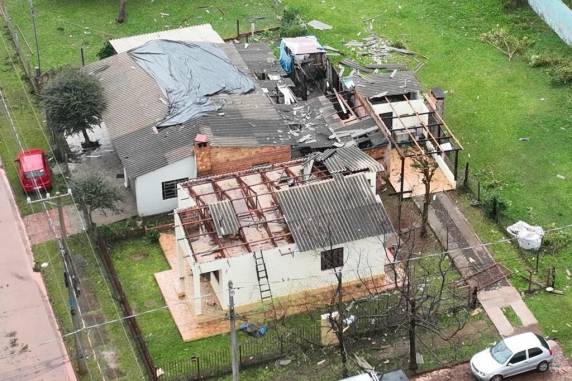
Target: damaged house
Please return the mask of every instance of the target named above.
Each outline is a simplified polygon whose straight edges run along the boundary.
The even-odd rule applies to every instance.
[[[356,146],[384,165],[386,176],[401,198],[419,195],[423,187],[419,174],[411,167],[414,155],[431,155],[439,165],[432,189],[438,191],[455,188],[458,150],[462,148],[442,119],[444,95],[438,88],[425,96],[413,72],[399,69],[362,74],[356,69],[348,76],[340,78],[328,60],[325,51],[313,36],[283,39],[280,62],[266,43],[243,44],[225,43],[210,27],[199,26],[111,41],[119,54],[84,67],[85,71],[97,77],[102,83],[107,106],[103,114],[103,123],[123,168],[125,183],[135,193],[138,215],[143,216],[172,211],[177,205],[177,185],[191,179],[237,171],[288,161],[333,148]]]
[[[239,309],[275,298],[282,299],[299,298],[302,293],[329,291],[337,281],[333,270],[343,267],[344,286],[369,281],[383,283],[387,256],[385,248],[395,243],[395,233],[384,207],[376,191],[378,175],[383,172],[383,166],[355,146],[328,150],[322,153],[315,153],[306,158],[228,174],[191,180],[181,184],[175,217],[178,263],[190,267],[190,272],[180,268],[182,286],[195,314],[202,315],[204,306],[204,293],[214,293],[219,307],[226,311],[228,303],[228,280],[241,289],[235,295],[235,304]],[[208,290],[200,285],[202,276],[208,279]]]

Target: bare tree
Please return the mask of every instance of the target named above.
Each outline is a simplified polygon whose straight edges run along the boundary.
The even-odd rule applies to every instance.
[[[399,308],[403,312],[401,326],[406,326],[409,345],[409,369],[415,372],[418,368],[417,351],[418,333],[418,328],[422,328],[436,335],[441,339],[447,341],[451,339],[464,327],[468,316],[462,296],[457,295],[457,286],[451,283],[452,263],[446,252],[436,256],[424,257],[420,254],[415,254],[415,233],[408,248],[404,249],[399,242],[395,252],[397,260],[389,261],[392,271],[395,288],[400,295]],[[443,327],[439,317],[447,313],[448,320],[454,322],[453,327]]]
[[[116,18],[117,23],[122,23],[125,21],[126,15],[126,6],[127,0],[119,0],[119,10],[117,20]]]
[[[438,167],[437,163],[431,156],[424,154],[420,154],[412,157],[413,162],[412,167],[422,174],[422,180],[425,189],[424,194],[424,200],[422,212],[422,217],[421,236],[425,237],[427,233],[428,218],[429,212],[429,208],[431,201],[431,182]]]

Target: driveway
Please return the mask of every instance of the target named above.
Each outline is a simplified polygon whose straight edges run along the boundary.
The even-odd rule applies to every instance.
[[[572,368],[562,351],[558,343],[554,341],[548,341],[555,354],[555,359],[549,371],[545,373],[532,372],[506,379],[512,381],[572,381]],[[475,381],[471,374],[468,362],[451,368],[443,369],[424,374],[413,378],[413,381]]]
[[[32,271],[32,257],[30,247],[4,171],[0,166],[0,335],[0,381],[30,381],[34,380],[51,381],[73,381],[75,377],[58,329],[56,321],[50,306],[41,276]]]

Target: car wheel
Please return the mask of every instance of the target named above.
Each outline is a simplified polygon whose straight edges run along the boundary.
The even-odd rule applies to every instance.
[[[497,375],[493,377],[489,380],[492,381],[502,381],[503,377],[501,375]]]
[[[549,367],[549,366],[548,362],[544,361],[542,361],[542,362],[538,364],[537,369],[540,372],[544,372],[548,371]]]

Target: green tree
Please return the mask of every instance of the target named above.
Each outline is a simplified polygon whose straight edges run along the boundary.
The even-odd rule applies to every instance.
[[[68,68],[60,71],[48,84],[41,95],[46,114],[48,126],[55,136],[67,136],[82,133],[85,141],[84,147],[94,146],[98,142],[92,142],[86,133],[101,123],[101,115],[105,108],[105,102],[101,85],[96,78],[75,69]]]
[[[107,181],[101,174],[96,172],[91,174],[74,179],[71,184],[72,193],[80,208],[86,222],[88,231],[93,238],[95,238],[95,224],[93,221],[93,212],[99,211],[105,215],[107,212],[118,213],[122,210],[118,207],[118,203],[121,199],[118,190]]]

